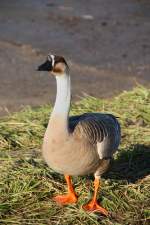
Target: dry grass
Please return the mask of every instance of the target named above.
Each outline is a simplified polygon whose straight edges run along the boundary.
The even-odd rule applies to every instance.
[[[109,172],[103,178],[102,188],[99,197],[103,206],[107,208],[111,213],[108,218],[94,214],[87,214],[81,209],[81,205],[90,199],[92,192],[92,177],[74,177],[75,188],[80,197],[77,205],[62,207],[56,205],[50,198],[58,192],[65,192],[66,186],[62,175],[56,173],[47,167],[44,163],[41,157],[40,148],[43,136],[48,121],[50,105],[34,109],[28,108],[23,111],[6,118],[0,119],[0,167],[1,171],[0,180],[0,223],[17,225],[32,224],[45,225],[43,224],[77,225],[104,224],[108,225],[115,224],[115,225],[124,224],[140,225],[149,224],[150,216],[150,120],[150,90],[140,87],[129,92],[125,92],[119,96],[110,100],[104,100],[88,97],[77,103],[72,106],[72,114],[95,111],[102,111],[112,113],[119,117],[122,128],[122,142],[119,150],[115,156],[115,159]]]

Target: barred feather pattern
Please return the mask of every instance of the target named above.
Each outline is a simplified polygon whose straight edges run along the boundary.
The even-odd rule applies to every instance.
[[[120,142],[120,138],[121,134],[120,127],[119,123],[115,116],[111,115],[112,114],[94,113],[85,113],[85,114],[78,116],[74,116],[69,118],[69,127],[72,134],[73,132],[73,136],[82,139],[86,139],[89,143],[93,145],[93,146],[98,144],[96,143],[101,143],[101,150],[99,150],[103,152],[103,158],[110,158],[115,151],[118,147]]]

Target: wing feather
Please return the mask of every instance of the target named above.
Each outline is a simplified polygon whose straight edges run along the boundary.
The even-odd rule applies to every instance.
[[[118,147],[120,140],[120,126],[115,116],[111,115],[112,114],[94,113],[88,113],[78,116],[70,117],[69,124],[70,129],[74,136],[81,138],[84,138],[92,144],[95,144],[103,142],[106,137],[112,146],[112,148],[114,148]]]

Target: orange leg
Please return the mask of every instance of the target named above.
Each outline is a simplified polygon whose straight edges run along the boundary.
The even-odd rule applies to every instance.
[[[99,186],[100,181],[99,180],[98,178],[95,178],[94,183],[94,195],[92,200],[88,203],[82,206],[83,209],[90,212],[98,212],[104,215],[108,216],[108,211],[99,205],[97,201],[97,194]]]
[[[77,196],[74,190],[72,185],[70,176],[66,175],[65,174],[66,183],[67,181],[68,190],[68,194],[64,195],[59,195],[53,198],[53,200],[62,205],[70,204],[72,203],[76,203],[77,201]]]

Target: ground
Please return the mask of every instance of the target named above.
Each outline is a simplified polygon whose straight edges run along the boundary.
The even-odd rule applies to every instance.
[[[0,181],[0,224],[25,225],[30,224],[47,225],[73,225],[77,224],[88,225],[92,224],[115,225],[129,224],[136,225],[148,225],[150,218],[150,125],[150,90],[139,85],[149,86],[150,52],[150,0],[128,0],[124,1],[116,0],[71,1],[29,0],[6,0],[0,2],[0,115],[8,115],[0,119],[0,168],[1,172]],[[55,80],[45,73],[40,73],[36,71],[38,65],[45,60],[48,52],[65,56],[70,66],[71,71],[73,99],[78,99],[87,94],[96,97],[87,97],[73,105],[71,114],[76,114],[94,111],[110,112],[116,115],[121,123],[122,131],[122,141],[118,151],[114,157],[110,170],[102,177],[102,187],[98,197],[104,207],[108,209],[110,213],[108,218],[94,214],[87,214],[81,209],[81,205],[89,200],[92,194],[92,177],[74,177],[73,181],[77,192],[80,198],[77,205],[61,207],[52,202],[52,196],[66,191],[66,187],[63,176],[52,171],[44,162],[41,155],[41,144],[48,120],[51,106],[46,104],[53,101],[55,96]],[[138,85],[139,87],[129,92],[121,92],[130,89]],[[21,112],[9,115],[13,111],[18,111],[23,108]],[[104,97],[111,98],[104,101]],[[119,91],[123,94],[118,96]],[[25,108],[28,105],[34,106]],[[117,96],[112,99],[111,96]]]
[[[66,190],[66,185],[63,176],[50,169],[44,162],[41,155],[41,145],[43,137],[48,121],[51,106],[47,105],[33,109],[29,107],[20,112],[4,118],[0,118],[0,169],[1,173],[0,180],[0,224],[7,225],[70,225],[101,225],[121,225],[125,224],[140,225],[148,225],[150,218],[150,90],[142,87],[138,87],[132,91],[123,93],[115,98],[108,100],[104,100],[92,97],[88,97],[77,103],[72,105],[71,114],[75,115],[81,113],[94,111],[99,113],[99,111],[112,113],[117,116],[122,128],[122,136],[121,143],[109,170],[102,178],[102,186],[98,198],[102,205],[109,210],[109,217],[95,214],[87,214],[82,210],[81,205],[87,202],[91,197],[93,189],[92,184],[93,177],[73,177],[76,191],[79,196],[78,204],[70,206],[61,207],[52,201],[52,197],[59,193],[64,193]]]
[[[4,1],[0,1],[0,97],[0,115],[9,114],[10,111],[18,111],[26,105],[31,105],[35,106],[47,103],[51,100],[54,100],[55,92],[55,81],[44,73],[38,73],[36,70],[37,66],[43,61],[49,52],[65,56],[70,65],[72,77],[72,89],[74,100],[86,93],[98,97],[109,97],[118,93],[124,90],[130,89],[138,83],[145,85],[149,85],[150,78],[149,74],[150,64],[150,44],[149,40],[150,32],[150,4],[149,0],[130,0],[122,1],[118,0],[108,1],[104,0],[82,1],[67,1],[31,0],[8,0]]]

